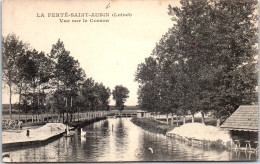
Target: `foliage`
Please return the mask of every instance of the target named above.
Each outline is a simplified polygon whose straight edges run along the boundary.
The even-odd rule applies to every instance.
[[[10,97],[9,96],[10,112],[10,116],[12,119],[12,91],[14,83],[17,83],[18,79],[19,81],[19,76],[17,76],[19,70],[17,67],[17,59],[26,51],[27,47],[28,46],[21,41],[19,39],[15,34],[10,34],[6,36],[8,37],[2,37],[2,59],[3,67],[2,71],[4,83],[8,85],[9,89],[9,93]]]
[[[232,0],[228,1],[224,0],[202,0],[198,1],[192,0],[181,0],[181,7],[171,7],[169,4],[169,14],[174,22],[174,24],[160,40],[154,49],[150,57],[146,58],[144,63],[139,64],[137,70],[135,79],[139,84],[138,98],[140,106],[144,109],[166,113],[170,112],[179,115],[186,115],[189,111],[192,115],[199,111],[204,114],[208,112],[212,113],[218,118],[226,118],[236,110],[239,105],[248,104],[254,104],[257,100],[256,90],[257,82],[257,63],[256,59],[257,51],[257,27],[255,26],[257,18],[255,11],[257,8],[257,1],[253,0],[249,1],[242,0],[238,1]]]
[[[93,79],[87,78],[84,71],[80,66],[79,62],[70,56],[70,52],[66,50],[63,42],[59,39],[56,44],[53,44],[50,54],[46,54],[43,52],[39,52],[34,49],[29,49],[27,45],[22,42],[15,34],[10,34],[6,37],[3,37],[2,41],[3,45],[2,47],[3,55],[3,75],[5,83],[10,87],[10,112],[11,110],[11,98],[13,90],[16,89],[16,91],[19,95],[19,115],[20,113],[20,109],[26,113],[30,112],[36,114],[47,112],[63,114],[66,112],[68,118],[68,113],[72,114],[79,111],[102,110],[109,110],[109,105],[110,89],[106,87],[101,83],[95,83]]]
[[[122,111],[124,108],[124,104],[126,100],[129,96],[129,90],[125,87],[121,85],[117,85],[112,92],[113,98],[116,102],[116,108],[117,106],[119,110]]]

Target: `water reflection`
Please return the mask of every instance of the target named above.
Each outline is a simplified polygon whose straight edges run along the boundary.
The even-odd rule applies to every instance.
[[[14,151],[10,151],[11,158],[13,162],[81,162],[112,161],[218,161],[241,160],[255,160],[256,156],[255,153],[246,152],[215,150],[209,149],[208,147],[204,147],[183,142],[173,138],[169,138],[163,135],[148,132],[133,124],[130,119],[123,118],[111,119],[113,118],[101,121],[88,126],[82,130],[87,133],[84,135],[77,133],[72,137],[68,138],[63,137],[48,144],[43,146],[31,148],[26,148]]]

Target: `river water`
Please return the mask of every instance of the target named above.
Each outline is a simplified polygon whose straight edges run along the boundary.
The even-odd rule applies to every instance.
[[[25,147],[18,150],[11,151],[5,153],[10,153],[12,162],[90,162],[113,161],[223,161],[252,160],[256,160],[256,156],[254,153],[250,153],[220,150],[213,150],[196,146],[192,146],[173,138],[169,138],[163,135],[148,132],[133,124],[130,120],[132,118],[109,118],[109,119],[97,122],[82,129],[87,132],[85,136],[77,132],[73,137],[68,138],[62,137],[46,145],[35,147]]]

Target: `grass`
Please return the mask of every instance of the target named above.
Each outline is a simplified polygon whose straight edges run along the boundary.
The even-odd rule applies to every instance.
[[[138,126],[139,126],[146,130],[153,132],[164,134],[166,134],[167,131],[172,131],[170,130],[174,129],[174,126],[167,125],[165,124],[152,119],[146,118],[139,118],[135,117],[131,119],[132,122]]]

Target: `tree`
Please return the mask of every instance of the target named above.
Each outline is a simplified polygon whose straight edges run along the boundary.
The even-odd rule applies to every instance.
[[[213,99],[213,103],[215,108],[214,112],[217,118],[225,118],[231,114],[242,104],[251,104],[257,101],[256,99],[257,73],[256,62],[255,57],[257,54],[256,43],[257,45],[257,33],[258,31],[256,26],[257,16],[254,11],[257,9],[257,1],[254,0],[250,1],[235,1],[220,1],[215,3],[215,13],[217,16],[215,21],[216,23],[214,27],[218,34],[215,41],[219,42],[216,51],[218,55],[215,59],[213,65],[219,67],[215,77],[219,79],[214,84],[214,91],[217,93]],[[223,14],[227,15],[224,18]]]
[[[153,57],[150,57],[146,58],[144,63],[139,64],[137,70],[135,74],[135,82],[136,80],[139,84],[140,82],[138,93],[138,102],[141,107],[146,110],[154,112],[157,111],[159,96],[159,92],[158,88],[160,88],[156,86],[156,80],[158,68],[156,59],[153,58]]]
[[[63,116],[63,122],[64,120],[64,109],[61,107],[63,106],[62,93],[60,92],[61,74],[61,70],[60,66],[59,59],[61,59],[61,56],[66,55],[70,54],[69,53],[64,47],[64,46],[63,42],[59,39],[56,44],[53,44],[52,47],[49,57],[52,62],[52,67],[53,71],[52,74],[53,80],[53,85],[57,85],[56,86],[54,93],[55,91],[55,106],[58,110],[61,115],[62,112]]]
[[[129,96],[129,90],[125,87],[121,85],[117,85],[112,92],[113,98],[116,102],[116,106],[121,112],[124,108],[124,104],[126,100]]]
[[[26,44],[25,44],[21,41],[19,39],[15,34],[10,34],[6,36],[8,37],[3,37],[2,40],[2,57],[3,69],[2,71],[3,75],[3,79],[8,86],[9,88],[9,94],[10,114],[10,118],[12,118],[12,90],[14,82],[17,81],[17,77],[16,75],[18,70],[17,69],[17,64],[16,66],[17,59],[19,56],[25,52],[27,48]]]
[[[169,6],[169,14],[174,22],[174,24],[160,40],[154,49],[150,57],[146,59],[145,63],[138,65],[136,76],[136,81],[140,82],[138,96],[140,105],[154,104],[156,110],[167,113],[169,111],[178,115],[186,115],[189,110],[193,117],[196,112],[202,112],[202,122],[204,122],[204,114],[210,111],[219,119],[225,118],[231,114],[242,104],[251,104],[256,102],[257,71],[256,62],[256,58],[257,53],[256,49],[257,37],[256,18],[255,11],[257,7],[257,1],[254,0],[250,1],[243,0],[239,1],[232,0],[228,1],[224,0],[216,0],[212,1],[206,0],[197,1],[191,0],[180,0],[182,7],[173,7]],[[157,89],[157,92],[151,92],[152,88]]]
[[[95,83],[93,78],[85,79],[86,76],[84,71],[80,66],[79,62],[70,56],[70,52],[66,50],[62,41],[58,40],[58,42],[52,46],[51,53],[46,55],[44,52],[39,52],[34,49],[28,49],[26,44],[21,41],[13,34],[9,34],[8,36],[2,38],[3,64],[3,78],[10,90],[10,116],[11,118],[12,102],[12,94],[15,90],[19,95],[19,121],[20,119],[20,109],[26,113],[30,112],[33,114],[37,113],[38,114],[51,111],[51,113],[57,112],[63,115],[63,123],[64,121],[64,113],[67,112],[67,121],[69,120],[68,115],[70,114],[72,121],[72,116],[75,112],[92,110],[109,110],[109,105],[110,89],[105,87],[102,83]]]
[[[110,89],[105,87],[101,82],[100,84],[96,84],[94,87],[94,91],[96,92],[98,104],[99,107],[97,107],[101,110],[105,110],[103,109],[107,110],[107,108],[109,105],[109,98],[111,94],[110,91]]]
[[[94,100],[95,102],[94,92],[93,88],[95,84],[94,80],[91,78],[87,78],[84,82],[82,86],[82,91],[81,89],[83,100],[84,98],[84,102],[85,110],[91,111],[92,110],[93,112],[94,108]]]
[[[19,98],[19,116],[18,120],[20,120],[20,112],[22,97],[22,95],[26,95],[30,92],[30,88],[34,88],[35,90],[35,82],[34,84],[37,74],[38,70],[38,66],[37,65],[36,60],[34,60],[34,56],[36,51],[33,52],[29,50],[27,52],[22,54],[17,57],[16,62],[17,72],[16,77],[17,75],[17,79],[14,83],[16,84],[18,90]],[[25,102],[27,101],[22,101]],[[33,91],[35,91],[34,89]]]
[[[59,39],[57,43],[53,45],[51,50],[50,57],[52,60],[54,70],[53,75],[55,82],[57,86],[56,90],[57,100],[56,98],[57,103],[56,103],[59,110],[63,115],[63,122],[64,120],[64,112],[66,112],[67,114],[67,119],[68,121],[68,112],[72,113],[73,112],[69,109],[72,109],[73,95],[75,98],[78,88],[79,90],[78,83],[78,82],[82,81],[85,75],[83,70],[79,67],[79,62],[76,60],[71,56],[70,57],[70,52],[65,49],[63,42]],[[69,108],[68,104],[68,100],[69,101],[71,102],[71,106]]]

